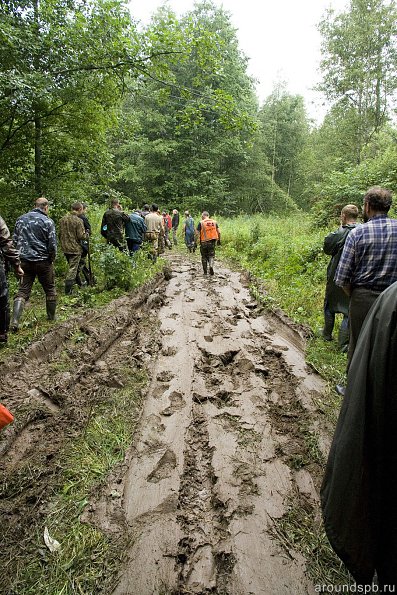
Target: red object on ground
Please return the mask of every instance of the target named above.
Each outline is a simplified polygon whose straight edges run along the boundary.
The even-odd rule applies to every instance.
[[[14,418],[10,411],[4,406],[0,404],[0,429],[1,429],[10,423],[14,420]]]

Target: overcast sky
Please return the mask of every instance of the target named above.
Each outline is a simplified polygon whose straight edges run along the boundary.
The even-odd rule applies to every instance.
[[[327,8],[333,7],[338,13],[347,6],[349,0],[215,0],[215,4],[221,6],[231,14],[231,20],[237,31],[240,47],[249,59],[249,72],[257,81],[257,94],[261,102],[270,94],[278,81],[286,81],[289,93],[304,95],[309,115],[319,121],[324,113],[321,96],[311,90],[319,81],[320,37],[316,27]],[[145,24],[149,22],[151,16],[163,2],[159,0],[130,0],[130,6],[133,17]],[[179,15],[185,13],[193,7],[193,0],[168,0],[167,4]]]

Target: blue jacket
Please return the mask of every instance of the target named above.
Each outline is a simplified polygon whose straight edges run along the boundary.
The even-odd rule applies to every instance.
[[[144,220],[141,216],[136,213],[129,214],[129,221],[126,221],[125,226],[125,233],[126,237],[136,243],[140,244],[143,242],[147,228]]]
[[[47,216],[41,209],[36,208],[31,211],[19,217],[16,222],[13,237],[14,243],[20,253],[21,260],[32,261],[44,261],[48,260],[52,263],[55,259],[57,247],[55,225],[52,219]]]

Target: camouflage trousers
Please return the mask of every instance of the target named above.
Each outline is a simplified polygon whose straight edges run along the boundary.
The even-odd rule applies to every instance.
[[[69,267],[66,277],[65,281],[71,281],[75,282],[77,277],[78,272],[81,259],[81,254],[65,254]]]

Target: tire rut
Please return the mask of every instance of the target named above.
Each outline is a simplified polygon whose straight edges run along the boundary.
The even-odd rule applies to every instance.
[[[299,455],[304,443],[295,436],[297,429],[276,423],[278,407],[282,420],[294,415],[315,418],[313,398],[323,390],[322,382],[305,368],[301,338],[269,315],[257,315],[248,290],[237,273],[222,268],[214,278],[202,277],[199,267],[180,257],[166,291],[166,302],[160,311],[162,346],[152,371],[153,380],[147,395],[140,426],[128,460],[123,503],[132,544],[114,595],[180,593],[244,595],[249,593],[306,595],[315,591],[305,573],[305,560],[291,547],[286,548],[274,535],[274,523],[284,515],[297,484],[292,454]]]

